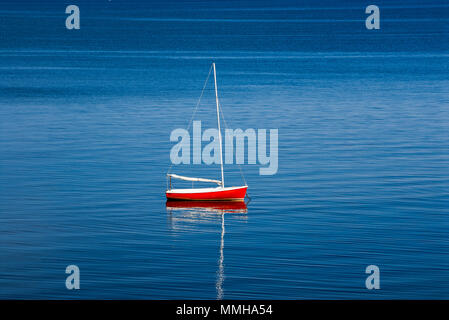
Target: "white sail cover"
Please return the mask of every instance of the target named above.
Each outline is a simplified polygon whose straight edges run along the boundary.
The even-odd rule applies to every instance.
[[[190,177],[182,176],[174,174],[167,174],[167,176],[172,178],[177,179],[188,181],[205,182],[216,183],[219,185],[221,185],[221,181],[217,180],[201,178]]]

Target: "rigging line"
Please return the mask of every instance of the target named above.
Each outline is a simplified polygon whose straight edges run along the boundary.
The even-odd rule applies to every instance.
[[[226,120],[224,116],[224,114],[222,110],[222,106],[221,103],[219,103],[220,107],[220,114],[222,118],[225,125],[226,129],[230,129],[229,128],[227,124]],[[241,176],[245,184],[246,186],[247,184],[247,183],[240,164],[238,163],[236,164],[238,165],[240,172]]]
[[[195,115],[197,111],[201,101],[203,95],[207,84],[213,67],[211,64],[208,75],[205,81],[202,89],[201,94],[194,109],[193,113],[191,117],[187,127],[187,131],[189,130],[191,126]],[[169,174],[173,166],[173,163],[172,163],[169,168],[167,172],[167,174]]]
[[[193,121],[193,119],[197,111],[201,101],[203,95],[207,84],[212,70],[212,65],[209,70],[208,76],[207,77],[205,81],[202,89],[201,94],[199,98],[193,113],[188,125],[187,130],[187,131],[189,130],[191,125]]]

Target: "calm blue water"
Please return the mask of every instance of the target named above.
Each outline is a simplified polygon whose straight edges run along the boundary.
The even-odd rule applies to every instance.
[[[365,2],[324,1],[260,3],[246,2],[146,3],[115,1],[77,2],[81,10],[81,30],[65,30],[65,4],[53,2],[0,2],[0,298],[211,299],[318,299],[449,298],[449,51],[448,32],[449,8],[446,1],[377,1],[381,14],[381,30],[365,30]],[[167,208],[164,196],[171,144],[168,137],[173,129],[186,127],[212,61],[216,60],[220,95],[226,119],[231,128],[279,128],[279,171],[273,176],[259,176],[259,165],[243,165],[252,200],[246,209],[235,212],[210,208]],[[210,85],[197,115],[205,127],[214,127],[214,95]],[[76,263],[81,271],[81,291],[65,289],[65,267]],[[175,166],[172,171],[182,174],[203,172],[202,176],[219,178],[218,166]],[[365,289],[365,267],[374,263],[380,267],[380,290]],[[224,167],[228,184],[241,184],[237,168]]]

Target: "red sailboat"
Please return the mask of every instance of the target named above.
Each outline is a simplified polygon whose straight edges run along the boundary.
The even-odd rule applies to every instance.
[[[220,155],[221,176],[221,180],[208,179],[182,176],[174,174],[166,174],[170,181],[168,190],[166,192],[166,196],[168,200],[202,201],[244,201],[248,185],[241,186],[225,187],[224,184],[223,161],[222,148],[222,141],[220,123],[220,114],[216,76],[215,62],[213,64],[215,91],[217,116],[218,132]],[[186,181],[216,183],[218,186],[214,188],[200,188],[178,189],[172,189],[171,184],[171,180],[172,178]]]

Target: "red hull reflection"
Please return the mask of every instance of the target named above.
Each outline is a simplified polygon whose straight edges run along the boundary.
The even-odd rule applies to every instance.
[[[221,210],[230,211],[247,212],[247,207],[245,202],[241,201],[182,201],[166,201],[166,207],[170,209],[209,209],[212,211],[219,211]]]

